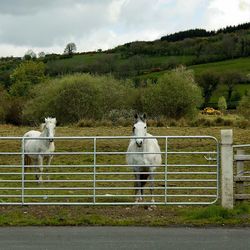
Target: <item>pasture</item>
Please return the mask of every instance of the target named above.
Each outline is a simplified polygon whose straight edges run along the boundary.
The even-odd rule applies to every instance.
[[[215,206],[205,207],[197,207],[190,212],[190,207],[182,206],[158,206],[154,211],[148,211],[145,206],[136,207],[132,206],[114,206],[103,207],[79,206],[75,207],[55,206],[7,206],[0,206],[1,215],[0,218],[0,224],[11,225],[15,225],[20,224],[24,225],[33,224],[61,225],[66,224],[75,225],[79,224],[104,225],[130,225],[134,224],[141,225],[159,225],[192,223],[197,225],[213,223],[217,224],[224,223],[230,224],[249,223],[249,207],[244,205],[236,208],[235,212],[228,212]],[[69,127],[58,127],[56,131],[56,136],[112,136],[131,135],[132,127],[94,127],[82,128],[71,126]],[[212,135],[219,139],[221,127],[205,128],[173,127],[169,128],[163,127],[149,127],[148,130],[152,135]],[[35,128],[25,127],[18,127],[7,125],[0,125],[0,136],[21,136],[26,132]],[[249,143],[250,135],[249,129],[242,129],[236,128],[234,131],[234,143],[237,144]],[[82,146],[80,142],[69,141],[56,145],[56,149],[64,151],[70,149],[73,151]],[[56,156],[51,164],[68,164],[73,162],[79,165],[78,158],[71,158],[64,156]],[[5,151],[18,150],[20,144],[11,142],[0,142],[0,151]],[[113,145],[117,148],[124,150],[127,148],[127,142],[116,141]],[[107,162],[125,161],[124,156],[113,159],[109,159],[103,156]],[[102,150],[110,150],[110,145],[106,142],[101,144]],[[179,140],[175,147],[180,148],[184,145]],[[190,140],[186,146],[192,148],[193,146]],[[1,158],[1,164],[7,164],[5,159]],[[201,216],[198,217],[193,214],[195,210]],[[16,160],[8,158],[8,164]],[[34,179],[34,175],[30,175],[30,180]],[[87,158],[83,161],[88,162],[91,160]],[[247,214],[243,220],[242,214]],[[109,183],[101,183],[107,186]],[[133,175],[131,171],[131,177],[133,180]],[[42,183],[39,187],[44,187]],[[134,184],[130,183],[131,187]]]

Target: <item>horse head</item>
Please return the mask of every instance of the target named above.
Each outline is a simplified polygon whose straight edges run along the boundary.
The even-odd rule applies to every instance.
[[[45,118],[45,122],[46,123],[42,124],[42,128],[45,132],[45,136],[48,137],[49,137],[49,141],[51,144],[54,140],[55,132],[56,122],[56,118],[52,118],[48,117],[49,118]]]
[[[137,137],[143,137],[147,135],[147,129],[146,118],[146,114],[140,115],[136,114],[135,117],[135,122],[133,128],[133,135]],[[142,147],[144,140],[144,138],[137,138],[135,139],[137,147]]]

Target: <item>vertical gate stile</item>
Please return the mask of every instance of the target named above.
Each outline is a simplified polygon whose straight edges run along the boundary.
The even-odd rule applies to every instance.
[[[93,184],[93,201],[95,205],[96,201],[96,136],[94,139],[94,150],[93,148],[94,152],[93,151],[94,155],[94,160],[93,165],[94,163],[93,169],[94,167],[93,171],[94,169]]]
[[[219,198],[221,185],[220,182],[220,174],[221,176],[220,169],[220,145],[218,141],[216,139],[217,151],[217,158],[216,156],[217,161],[216,163],[217,167],[216,171],[217,173],[217,191],[216,193],[217,197],[216,202],[218,198]]]
[[[168,149],[168,139],[166,136],[165,141],[165,196],[164,194],[165,200],[165,204],[167,204],[167,180],[168,164],[168,157],[167,153]]]
[[[25,162],[24,158],[25,160],[24,151],[24,143],[25,139],[23,136],[22,141],[22,148],[21,146],[22,150],[22,154],[21,152],[22,158],[22,193],[21,197],[22,201],[22,206],[24,203],[24,193],[25,183],[24,185],[25,179],[25,168],[24,170],[25,166]]]

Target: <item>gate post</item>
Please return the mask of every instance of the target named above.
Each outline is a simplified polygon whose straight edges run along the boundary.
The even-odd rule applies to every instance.
[[[232,129],[229,129],[225,130],[221,130],[221,197],[222,207],[230,209],[234,208],[233,207],[234,200],[233,197],[233,149],[232,145],[233,141],[233,133]]]

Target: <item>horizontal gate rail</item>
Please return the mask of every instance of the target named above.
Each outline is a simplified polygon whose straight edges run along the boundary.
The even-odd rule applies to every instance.
[[[132,205],[139,196],[133,192],[141,188],[134,186],[135,180],[134,174],[148,175],[148,171],[134,172],[132,168],[141,165],[127,165],[125,156],[131,154],[141,155],[152,154],[152,152],[126,152],[129,140],[138,138],[149,139],[157,139],[161,148],[161,152],[153,153],[162,155],[162,163],[157,165],[153,173],[154,179],[142,179],[140,183],[145,183],[143,196],[144,200],[139,204],[152,205],[150,198],[154,197],[156,205],[179,204],[177,205],[212,204],[218,200],[219,176],[219,148],[217,139],[212,136],[159,136],[145,137],[123,136],[70,136],[65,137],[54,137],[56,149],[54,153],[40,152],[25,153],[23,145],[26,140],[45,140],[49,138],[0,137],[0,144],[4,143],[6,151],[0,151],[0,205]],[[39,167],[33,163],[25,165],[24,159],[26,155],[34,156],[53,155],[52,165],[43,165],[44,172],[40,172]],[[38,180],[34,177],[40,175],[43,179]],[[153,187],[154,193],[150,193]]]

